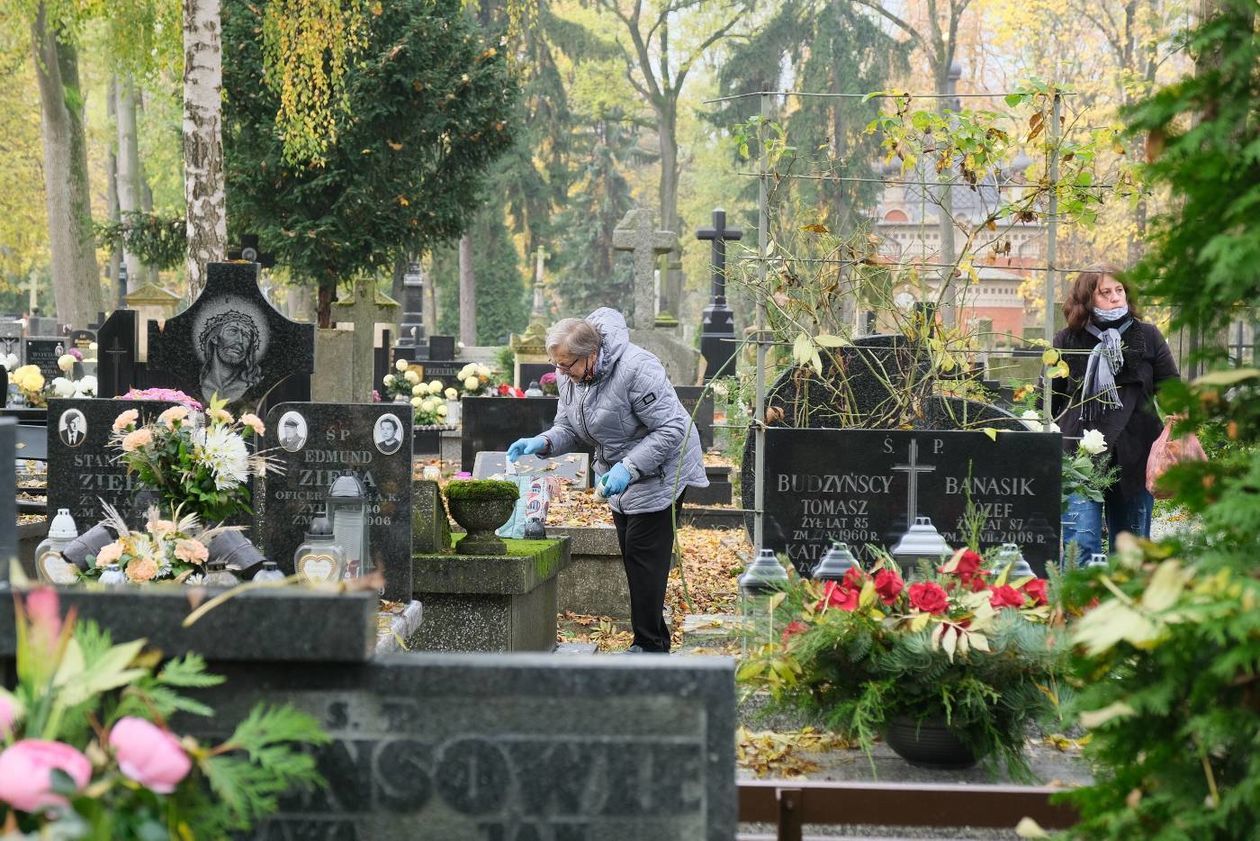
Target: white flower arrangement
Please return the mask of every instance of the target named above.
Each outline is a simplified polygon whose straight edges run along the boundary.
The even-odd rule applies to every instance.
[[[470,395],[481,394],[489,386],[491,379],[491,371],[487,366],[477,363],[468,363],[458,372],[457,377],[462,384],[464,393]]]

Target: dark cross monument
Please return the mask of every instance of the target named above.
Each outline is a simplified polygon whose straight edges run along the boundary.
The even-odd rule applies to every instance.
[[[918,474],[935,472],[935,466],[922,465],[918,463],[918,441],[913,439],[909,443],[909,458],[907,464],[897,464],[892,467],[893,471],[907,473],[908,482],[907,499],[907,530],[914,525],[918,510]]]
[[[235,411],[246,407],[256,410],[263,401],[283,399],[279,392],[309,396],[309,379],[314,367],[314,325],[297,323],[285,318],[264,298],[258,284],[259,263],[243,262],[207,263],[207,284],[195,302],[185,311],[159,325],[153,321],[148,322],[148,385],[178,388],[207,404],[213,395],[226,400]]]
[[[428,344],[423,321],[423,297],[424,287],[422,270],[418,261],[410,261],[403,278],[402,311],[398,347],[415,349],[415,358],[422,357],[427,350]]]
[[[614,250],[632,252],[634,281],[633,308],[627,315],[628,326],[634,329],[649,330],[654,327],[656,311],[656,296],[654,278],[654,269],[659,255],[668,253],[676,246],[677,238],[674,232],[656,229],[653,213],[646,208],[636,208],[627,212],[614,231]]]
[[[276,263],[273,255],[261,251],[259,243],[259,235],[248,233],[241,236],[240,246],[227,252],[227,258],[234,261],[241,260],[258,263],[262,268],[272,268]]]
[[[98,331],[98,395],[102,398],[118,397],[134,387],[140,387],[137,356],[138,334],[138,315],[135,310],[119,309],[110,314],[104,321]]]
[[[733,313],[728,305],[725,293],[726,279],[726,241],[736,241],[742,238],[742,230],[726,228],[726,211],[716,208],[713,212],[713,227],[696,231],[697,239],[711,241],[712,300],[703,313],[701,336],[701,352],[706,361],[705,372],[706,381],[720,373],[729,376],[735,373],[728,365],[735,352],[735,329]]]

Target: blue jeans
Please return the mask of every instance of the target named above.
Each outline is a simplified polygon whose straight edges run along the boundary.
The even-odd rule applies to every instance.
[[[1139,537],[1149,537],[1154,498],[1145,488],[1134,496],[1126,496],[1116,484],[1105,492],[1103,502],[1096,502],[1078,494],[1069,497],[1067,508],[1062,517],[1062,542],[1064,549],[1063,558],[1067,557],[1070,544],[1075,541],[1078,565],[1088,561],[1091,555],[1102,552],[1102,535],[1104,512],[1108,538],[1108,551],[1115,551],[1115,537],[1126,530]]]

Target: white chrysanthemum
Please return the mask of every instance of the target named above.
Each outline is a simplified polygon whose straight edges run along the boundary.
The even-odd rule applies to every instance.
[[[249,452],[241,436],[225,427],[219,426],[195,430],[193,455],[195,463],[209,468],[213,473],[217,490],[222,490],[234,487],[246,481],[249,473]]]
[[[73,397],[75,393],[75,387],[74,382],[64,377],[55,377],[52,382],[52,386],[53,392],[56,397],[65,398]]]
[[[1035,410],[1030,409],[1023,412],[1020,419],[1025,427],[1030,431],[1039,432],[1043,431],[1044,427],[1041,421],[1041,414]]]
[[[76,386],[77,396],[88,397],[95,397],[97,392],[98,385],[98,381],[96,377],[92,375],[87,375],[76,382]]]

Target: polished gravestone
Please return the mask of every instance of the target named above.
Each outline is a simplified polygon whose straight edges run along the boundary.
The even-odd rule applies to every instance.
[[[518,438],[535,436],[551,428],[555,419],[558,397],[529,398],[489,398],[466,397],[462,399],[461,469],[470,472],[474,469],[477,453],[491,451],[505,451]],[[593,455],[593,448],[579,445],[574,451]]]
[[[288,573],[293,571],[293,557],[312,519],[325,512],[330,488],[336,478],[352,473],[365,487],[371,569],[385,574],[385,598],[406,602],[411,597],[412,492],[410,407],[392,404],[352,404],[284,403],[272,408],[267,417],[264,447],[284,471],[267,477],[265,498],[258,514],[259,533],[266,555]]]
[[[0,568],[0,581],[8,580],[9,563],[17,557],[16,523],[17,519],[16,494],[16,434],[17,420],[13,418],[0,417]]]
[[[139,527],[144,521],[148,506],[159,502],[152,493],[146,493],[136,478],[128,473],[120,458],[120,451],[110,445],[113,423],[120,414],[129,409],[138,410],[140,424],[152,422],[161,412],[175,404],[162,401],[145,401],[53,398],[48,401],[47,446],[48,468],[48,505],[50,513],[66,507],[70,511],[81,534],[101,520],[104,514],[102,501],[116,508],[130,524]]]
[[[272,307],[259,290],[257,263],[236,262],[207,264],[207,286],[190,308],[160,325],[153,321],[148,323],[148,384],[177,388],[208,404],[213,394],[227,401],[232,408],[257,408],[266,398],[276,399],[275,389],[291,388],[293,393],[306,392],[295,399],[309,397],[309,379],[314,367],[314,325],[290,321]]]
[[[845,542],[866,561],[870,559],[869,546],[892,548],[918,516],[927,516],[950,547],[966,545],[964,518],[968,497],[985,519],[980,533],[981,549],[1014,542],[1040,575],[1059,554],[1061,498],[1061,436],[1056,433],[1002,432],[926,431],[789,429],[776,428],[766,432],[764,546],[787,554],[800,571],[812,568],[833,540]]]
[[[98,331],[98,396],[104,398],[121,396],[133,388],[143,388],[142,375],[144,366],[139,363],[138,344],[139,333],[138,314],[135,310],[115,310],[104,321]]]
[[[25,365],[36,365],[45,378],[50,381],[55,378],[65,375],[58,366],[58,360],[66,353],[67,339],[63,337],[31,337],[24,340],[25,354]]]

